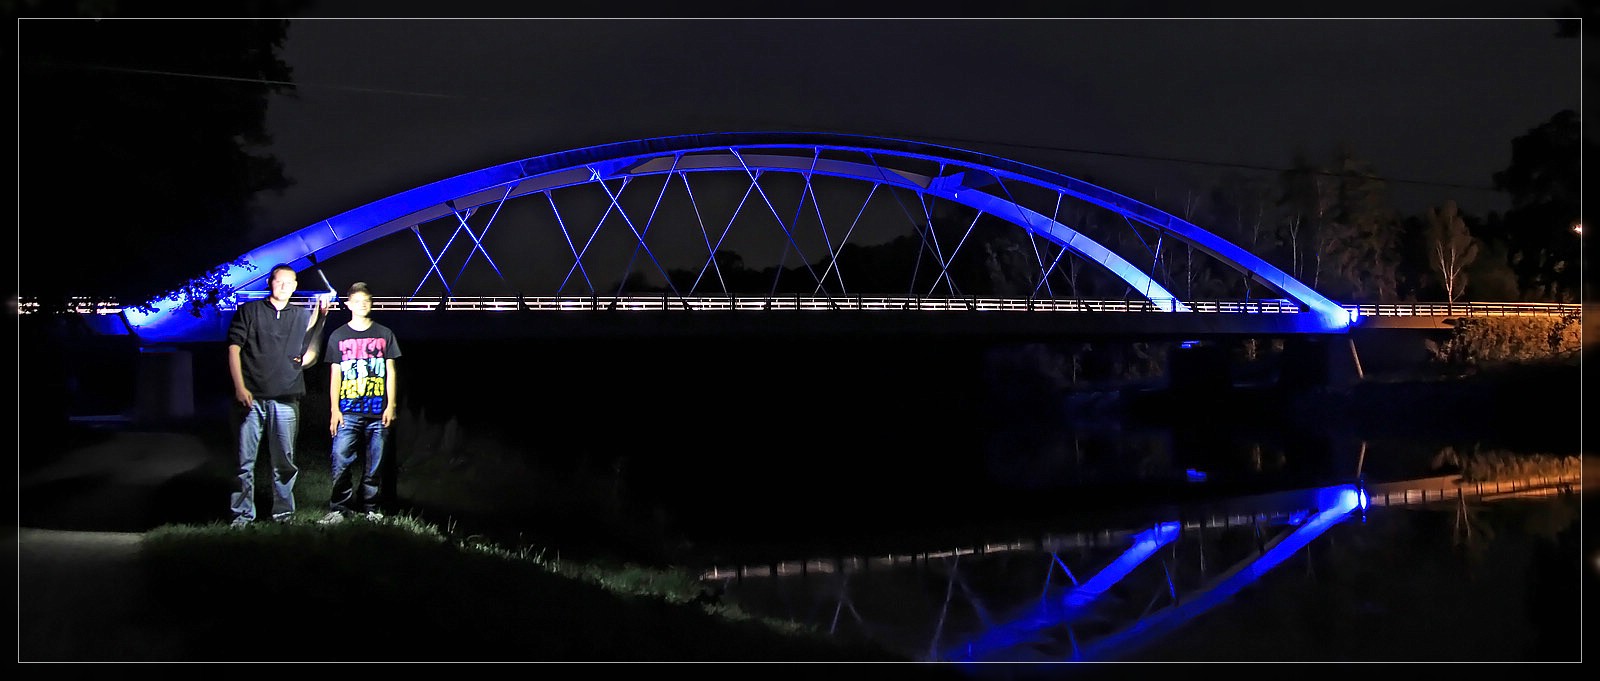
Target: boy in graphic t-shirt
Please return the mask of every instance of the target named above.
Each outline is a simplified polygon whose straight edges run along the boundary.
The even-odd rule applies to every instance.
[[[379,519],[380,467],[387,435],[396,415],[396,360],[402,355],[393,331],[370,318],[371,295],[365,282],[357,282],[350,287],[345,302],[352,315],[350,321],[330,333],[324,355],[330,364],[330,433],[333,437],[331,474],[333,482],[329,513],[323,518],[322,523],[338,523],[348,516],[363,513],[371,520]],[[355,461],[363,459],[359,484],[355,482]]]

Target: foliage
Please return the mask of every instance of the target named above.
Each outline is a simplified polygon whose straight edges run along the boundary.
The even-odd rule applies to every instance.
[[[1326,253],[1322,256],[1329,261],[1332,269],[1327,287],[1333,297],[1353,302],[1390,302],[1394,300],[1398,284],[1396,277],[1398,228],[1388,201],[1385,183],[1367,163],[1345,148],[1337,153],[1333,170],[1337,175],[1337,197],[1331,223],[1325,235]]]
[[[1581,120],[1577,111],[1563,110],[1512,142],[1512,159],[1509,166],[1494,175],[1495,187],[1512,195],[1512,207],[1497,226],[1495,235],[1507,244],[1510,263],[1516,271],[1520,287],[1528,298],[1564,302],[1577,301],[1580,288],[1581,239],[1571,231],[1581,218]]]
[[[19,207],[19,253],[30,255],[20,262],[19,293],[48,304],[73,297],[145,302],[175,295],[187,303],[212,301],[231,293],[215,287],[215,270],[190,280],[194,273],[244,253],[256,195],[265,191],[280,191],[291,184],[278,160],[261,152],[272,142],[264,120],[270,96],[290,93],[291,69],[279,57],[289,23],[283,19],[114,20],[132,7],[115,2],[66,8],[108,18],[100,21],[36,21],[20,24],[18,91],[31,104],[20,112],[19,162],[29,169],[19,177],[19,191],[30,198]],[[283,16],[299,2],[259,4],[264,16]],[[199,16],[226,15],[208,5]],[[29,11],[43,13],[61,3]]]
[[[1445,368],[1460,371],[1485,362],[1520,362],[1538,360],[1572,358],[1581,353],[1581,316],[1576,313],[1561,317],[1508,317],[1488,318],[1460,317],[1453,320],[1451,336],[1442,343],[1426,340],[1426,345],[1435,362]]]
[[[1498,449],[1483,450],[1475,444],[1470,452],[1459,452],[1452,447],[1443,447],[1432,459],[1432,469],[1453,469],[1461,471],[1461,480],[1466,483],[1523,480],[1534,478],[1563,478],[1582,475],[1582,461],[1580,456],[1561,456],[1541,454],[1521,455]]]
[[[195,317],[200,317],[206,308],[216,308],[226,304],[236,304],[235,288],[223,283],[223,279],[228,273],[237,268],[253,271],[260,268],[240,257],[212,268],[199,276],[191,279],[181,286],[144,303],[129,306],[147,313],[153,312],[157,303],[161,300],[170,300],[177,301]]]
[[[1504,244],[1497,240],[1488,240],[1479,238],[1480,256],[1469,262],[1464,274],[1468,275],[1466,280],[1467,298],[1474,301],[1515,301],[1521,298],[1515,273],[1508,263],[1509,257]]]

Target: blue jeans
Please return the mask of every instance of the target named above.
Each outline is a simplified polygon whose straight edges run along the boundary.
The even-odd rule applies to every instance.
[[[333,440],[331,473],[333,480],[330,510],[348,513],[376,512],[380,485],[380,466],[389,429],[383,425],[381,416],[345,414]],[[353,478],[358,446],[363,440],[365,444],[360,484],[356,485]]]
[[[290,401],[257,398],[242,415],[238,432],[238,485],[230,500],[230,508],[234,520],[252,521],[256,519],[255,487],[254,482],[258,450],[264,437],[271,456],[273,474],[273,495],[272,516],[274,520],[285,520],[295,511],[294,487],[298,472],[294,459],[294,445],[297,433],[298,417],[297,397]]]

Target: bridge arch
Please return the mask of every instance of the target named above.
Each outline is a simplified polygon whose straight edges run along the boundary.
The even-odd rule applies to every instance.
[[[1187,312],[1185,304],[1132,263],[1076,229],[1013,198],[1013,188],[1033,187],[1100,207],[1194,247],[1302,307],[1306,331],[1339,332],[1349,325],[1349,314],[1335,303],[1253,254],[1181,218],[1077,178],[1000,157],[918,141],[834,133],[758,132],[694,134],[619,142],[558,152],[497,165],[414,188],[323,220],[256,248],[240,257],[247,267],[230,269],[221,280],[231,291],[265,287],[266,268],[280,261],[301,269],[415,225],[523,196],[590,183],[672,173],[743,172],[754,178],[769,172],[830,176],[876,183],[937,197],[1002,219],[1104,269],[1163,311]],[[129,326],[142,339],[156,341],[219,337],[224,320],[189,314],[180,301],[161,300],[150,313],[130,309],[124,313]],[[858,161],[823,155],[833,152],[850,152]]]

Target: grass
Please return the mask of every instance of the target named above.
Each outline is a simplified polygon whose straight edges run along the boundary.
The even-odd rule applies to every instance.
[[[220,524],[163,526],[145,534],[138,555],[149,583],[148,599],[139,607],[146,627],[163,633],[184,660],[427,661],[804,661],[893,662],[905,659],[862,641],[839,640],[791,623],[753,618],[724,603],[684,571],[555,560],[549,552],[527,548],[511,550],[470,537],[454,537],[437,526],[402,514],[374,522],[359,518],[329,527],[297,520],[232,529]]]

